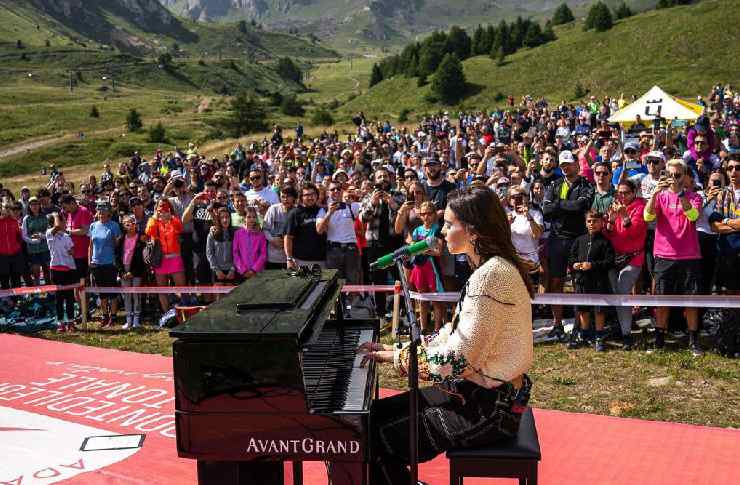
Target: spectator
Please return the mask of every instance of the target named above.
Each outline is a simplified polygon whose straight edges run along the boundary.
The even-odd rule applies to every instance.
[[[267,243],[265,235],[259,225],[257,211],[255,207],[250,206],[247,210],[247,214],[245,220],[245,225],[237,230],[233,242],[233,260],[236,271],[240,278],[248,279],[253,277],[264,270],[267,257]]]
[[[616,199],[609,209],[607,215],[607,222],[605,234],[612,244],[615,252],[615,267],[609,270],[609,278],[612,291],[616,294],[629,294],[639,279],[645,256],[645,241],[647,233],[647,226],[643,217],[645,203],[644,199],[636,197],[636,184],[630,180],[623,180],[617,188]],[[631,334],[632,322],[632,313],[630,307],[618,306],[616,310],[620,325],[624,350],[631,350],[633,346]]]
[[[444,291],[438,264],[435,259],[439,258],[442,252],[440,247],[428,250],[421,254],[413,257],[410,263],[412,267],[409,277],[409,283],[412,289],[421,293],[440,292]],[[423,222],[411,232],[406,242],[411,243],[424,240],[430,237],[441,239],[441,229],[437,221],[437,212],[436,207],[430,200],[421,204],[419,215]],[[444,323],[444,304],[440,302],[433,302],[434,316],[434,332],[438,332]],[[430,330],[429,319],[429,302],[422,301],[420,315],[422,329]]]
[[[326,234],[327,242],[327,251],[326,262],[327,268],[339,270],[339,277],[345,279],[348,284],[361,284],[361,260],[354,228],[355,218],[359,216],[360,208],[359,203],[349,201],[345,198],[341,184],[333,181],[329,187],[330,196],[328,210],[321,208],[317,214],[316,225],[316,233],[321,234]]]
[[[88,278],[89,273],[88,268],[88,252],[90,243],[89,232],[89,228],[93,221],[93,215],[86,207],[80,206],[72,195],[68,195],[61,198],[62,216],[66,219],[65,224],[66,229],[71,237],[74,244],[73,255],[77,272],[78,280],[84,283]],[[42,203],[42,213],[43,211],[43,201]]]
[[[527,267],[534,287],[539,284],[540,261],[539,256],[539,240],[543,233],[544,222],[542,213],[530,205],[529,199],[521,187],[513,187],[509,189],[507,213],[511,231],[512,242],[517,254]]]
[[[266,269],[280,269],[285,268],[287,263],[284,248],[284,239],[288,213],[294,208],[297,197],[297,193],[294,187],[287,186],[282,189],[280,196],[280,203],[270,206],[264,218],[264,229],[268,244],[267,249],[268,259]]]
[[[25,273],[24,262],[22,254],[22,234],[18,222],[12,214],[12,207],[13,203],[7,201],[2,203],[0,210],[0,288],[5,289],[21,287],[21,275]]]
[[[173,214],[172,204],[166,199],[162,199],[158,202],[154,215],[150,218],[145,231],[146,236],[153,240],[159,240],[162,256],[161,264],[154,269],[155,279],[158,287],[168,286],[171,278],[175,286],[186,286],[184,262],[181,256],[180,237],[183,229],[183,225],[179,218]],[[167,294],[158,294],[161,310],[164,314],[170,309],[169,300]],[[191,203],[188,208],[192,207]]]
[[[401,204],[396,199],[401,196],[391,192],[390,172],[383,168],[378,168],[374,174],[374,190],[363,200],[359,218],[367,225],[365,236],[367,243],[367,261],[372,262],[399,246],[394,239],[395,235],[394,228],[395,215]],[[389,274],[388,270],[379,270],[372,271],[369,280],[376,284],[387,284]],[[375,293],[376,310],[378,315],[384,316],[386,312],[386,295],[382,292]]]
[[[609,293],[609,286],[608,273],[614,266],[614,251],[612,245],[602,234],[603,226],[603,216],[594,210],[590,210],[585,217],[588,233],[577,237],[570,249],[569,264],[574,274],[573,278],[575,292],[581,294],[600,294]],[[580,326],[579,331],[574,327],[568,347],[574,349],[589,340],[591,307],[587,305],[578,305],[576,309],[577,315],[577,322]],[[594,310],[595,316],[595,350],[600,353],[605,351],[604,335],[605,314],[602,308],[596,306]]]
[[[606,162],[600,162],[594,165],[593,173],[596,180],[594,198],[591,209],[602,215],[606,215],[614,200],[615,194],[615,187],[611,184],[610,171],[610,164]]]
[[[115,263],[116,248],[122,235],[120,227],[111,217],[111,205],[107,202],[101,201],[96,205],[98,220],[90,225],[89,231],[90,241],[88,253],[88,261],[92,277],[93,285],[99,287],[113,287],[118,286],[117,279],[117,269]],[[116,315],[118,302],[116,297],[102,292],[100,296],[102,319],[102,327],[111,326],[116,323]]]
[[[285,231],[284,248],[288,269],[295,269],[302,265],[310,265],[317,264],[323,268],[326,268],[326,237],[317,232],[316,224],[320,208],[317,204],[318,198],[318,190],[315,185],[308,183],[303,185],[301,192],[301,204],[288,212]]]
[[[710,217],[717,209],[717,199],[724,187],[724,175],[718,171],[708,176],[706,187],[699,192],[702,202],[699,217],[696,222],[696,227],[699,238],[699,243],[702,265],[702,275],[699,286],[699,294],[708,295],[713,293],[713,286],[716,268],[718,241],[719,235],[713,231],[709,221]],[[704,313],[702,308],[700,315]],[[694,189],[693,185],[689,188]]]
[[[45,234],[46,240],[50,253],[50,276],[52,284],[61,286],[70,285],[78,282],[74,256],[74,243],[65,229],[65,219],[58,214],[50,214],[47,218],[49,226]],[[75,301],[73,289],[57,291],[55,295],[56,313],[59,333],[75,329],[74,308]]]
[[[236,271],[234,266],[233,253],[233,242],[235,233],[238,229],[232,225],[232,217],[227,208],[223,207],[217,210],[216,222],[211,228],[207,240],[206,255],[213,272],[213,277],[216,285],[233,285],[236,281]]]
[[[640,147],[636,142],[630,141],[625,144],[623,152],[624,156],[624,160],[622,164],[613,171],[612,184],[616,187],[621,180],[626,179],[631,179],[638,187],[643,177],[648,173],[648,169],[641,162],[639,158],[640,152]]]
[[[563,171],[565,177],[556,180],[547,188],[543,204],[543,218],[550,223],[550,233],[547,242],[548,268],[548,292],[562,292],[563,286],[563,278],[567,275],[568,263],[568,258],[571,252],[571,248],[576,238],[586,233],[585,216],[593,202],[594,190],[590,183],[578,174],[579,168],[571,152],[566,150],[560,153],[559,158],[560,167]],[[565,339],[562,324],[562,307],[558,305],[552,305],[553,321],[553,328],[552,335],[561,340]]]
[[[735,154],[727,164],[727,172],[729,176],[729,184],[717,196],[716,210],[710,217],[709,221],[713,230],[719,234],[718,243],[718,252],[722,263],[718,266],[717,279],[717,286],[726,289],[728,294],[740,294],[740,250],[740,158]]]
[[[427,201],[427,193],[424,184],[415,180],[408,184],[406,188],[406,201],[402,204],[397,213],[394,225],[394,230],[396,234],[401,234],[406,241],[409,235],[422,223],[421,217],[418,215],[422,204]]]
[[[118,244],[117,257],[121,286],[127,288],[135,288],[141,286],[147,274],[147,267],[144,261],[143,253],[145,244],[138,230],[136,218],[133,214],[125,215],[122,221],[125,233]],[[141,324],[141,295],[134,293],[123,293],[123,298],[126,315],[126,323],[122,326],[124,330],[131,328],[138,328]]]
[[[211,269],[206,256],[206,247],[207,239],[210,229],[213,224],[212,208],[210,206],[211,202],[215,200],[217,192],[216,184],[210,180],[205,183],[205,187],[204,191],[197,194],[184,210],[182,221],[183,225],[193,222],[193,250],[194,256],[193,261],[195,278],[200,285],[207,285],[212,283]]]
[[[251,187],[245,194],[250,205],[266,205],[266,207],[279,203],[278,195],[272,189],[266,185],[265,173],[256,169],[252,169],[249,174],[249,180]]]
[[[45,279],[48,280],[50,274],[49,269],[50,255],[46,240],[46,232],[49,226],[47,216],[42,215],[40,203],[36,197],[31,197],[28,201],[28,214],[23,218],[22,227],[22,237],[26,244],[27,252],[34,284],[37,286],[41,286],[41,274],[43,273]]]
[[[240,191],[233,195],[234,211],[230,214],[231,222],[231,227],[238,228],[244,226],[245,222],[245,218],[247,213],[247,203],[248,205],[247,197]]]
[[[698,293],[701,276],[701,263],[696,224],[701,206],[701,198],[698,194],[684,189],[684,181],[687,175],[688,166],[680,159],[674,159],[667,163],[667,175],[660,180],[656,190],[648,201],[643,215],[647,222],[656,221],[654,249],[655,263],[655,293],[661,295],[694,295]],[[686,308],[685,313],[689,331],[689,346],[693,355],[698,356],[703,354],[698,337],[698,313],[696,308]],[[664,334],[668,326],[669,307],[656,307],[656,320],[655,349],[664,348]]]

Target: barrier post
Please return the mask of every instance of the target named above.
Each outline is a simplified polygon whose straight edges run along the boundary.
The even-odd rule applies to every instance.
[[[400,317],[401,291],[402,292],[401,282],[396,280],[394,287],[393,307],[392,324],[392,335],[394,339],[398,339],[398,329]]]
[[[83,325],[83,329],[87,331],[88,308],[88,304],[86,292],[86,288],[84,280],[81,280],[81,286],[79,290],[79,297],[81,313],[81,320]]]

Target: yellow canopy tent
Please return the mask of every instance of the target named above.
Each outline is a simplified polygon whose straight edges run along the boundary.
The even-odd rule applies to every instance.
[[[609,122],[624,124],[633,124],[638,114],[643,121],[651,121],[656,117],[660,117],[669,121],[676,119],[681,120],[694,120],[703,114],[704,107],[680,99],[670,95],[665,92],[658,86],[653,86],[650,90],[634,102],[617,111],[609,118]]]

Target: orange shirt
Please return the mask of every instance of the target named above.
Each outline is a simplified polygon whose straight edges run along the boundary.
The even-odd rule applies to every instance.
[[[151,238],[159,239],[161,246],[163,255],[172,254],[180,254],[179,236],[182,231],[183,227],[181,220],[175,216],[172,216],[170,221],[166,223],[164,221],[151,217],[148,222],[144,233]]]

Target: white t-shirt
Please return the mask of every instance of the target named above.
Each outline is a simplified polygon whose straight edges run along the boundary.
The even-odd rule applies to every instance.
[[[255,200],[260,199],[265,201],[271,205],[278,204],[280,201],[278,196],[276,192],[269,187],[265,187],[257,192],[253,189],[248,190],[245,194],[250,205],[254,203]]]
[[[339,209],[332,214],[328,224],[327,235],[327,241],[345,244],[357,242],[356,234],[354,228],[354,219],[358,217],[361,205],[358,203],[352,203],[350,208],[348,203],[344,209]],[[321,222],[326,216],[327,211],[322,208],[317,215],[317,224]]]
[[[512,242],[519,256],[535,263],[539,263],[538,249],[539,243],[538,239],[533,238],[530,227],[530,223],[526,217],[520,214],[516,214],[511,224]],[[543,225],[543,214],[538,210],[534,209],[530,209],[529,213],[535,222],[542,227]]]

